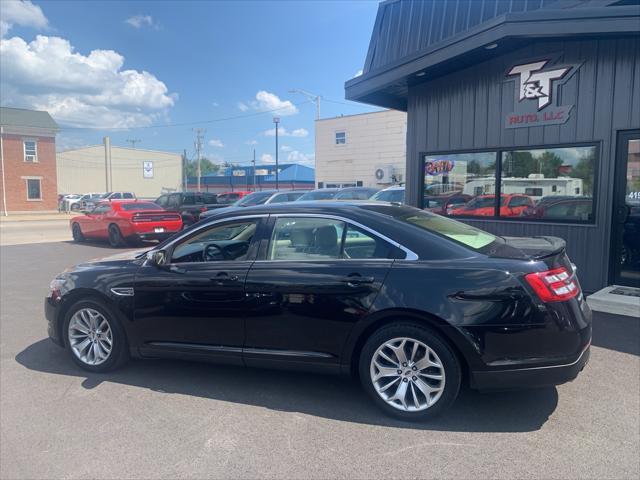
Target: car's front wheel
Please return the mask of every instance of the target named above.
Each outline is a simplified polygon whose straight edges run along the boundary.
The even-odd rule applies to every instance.
[[[84,369],[94,372],[104,372],[112,370],[124,364],[128,358],[128,348],[125,335],[120,324],[115,316],[108,307],[98,300],[83,300],[73,305],[69,310],[65,318],[64,329],[66,345],[74,362]]]
[[[378,406],[390,415],[406,420],[426,420],[439,414],[445,410],[453,403],[459,392],[461,381],[461,369],[457,357],[445,341],[430,329],[418,324],[404,322],[388,325],[375,332],[367,341],[362,350],[359,363],[359,375],[364,388]]]

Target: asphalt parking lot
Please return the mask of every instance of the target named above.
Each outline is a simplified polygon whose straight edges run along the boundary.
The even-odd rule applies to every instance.
[[[175,361],[134,362],[113,374],[93,375],[79,370],[62,350],[48,340],[41,304],[51,278],[68,265],[114,252],[102,245],[80,245],[64,242],[1,247],[0,390],[0,477],[7,478],[399,478],[640,478],[640,320],[620,317],[596,316],[591,361],[576,381],[557,388],[483,395],[466,389],[448,414],[429,424],[408,424],[382,416],[351,379],[317,375],[235,368]]]

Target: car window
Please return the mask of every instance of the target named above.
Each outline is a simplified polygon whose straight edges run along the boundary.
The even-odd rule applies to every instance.
[[[105,214],[111,210],[111,206],[110,205],[106,205],[100,204],[95,207],[91,212],[92,216],[93,215]]]
[[[342,235],[344,228],[344,222],[337,220],[318,218],[277,218],[269,245],[268,260],[303,260],[336,259],[341,257],[342,243]]]
[[[312,260],[335,259],[382,259],[405,258],[405,253],[398,248],[373,234],[339,220],[320,218],[277,218],[269,247],[268,260]]]
[[[480,250],[497,241],[497,237],[489,233],[468,225],[446,217],[425,212],[420,211],[395,218],[420,228],[451,239],[475,250]]]
[[[393,202],[404,203],[405,193],[404,189],[399,189],[395,190],[383,190],[378,192],[371,197],[371,200],[380,201]]]
[[[275,194],[272,199],[271,197],[270,203],[280,203],[287,202],[288,200],[288,194]]]
[[[194,205],[196,202],[195,195],[188,194],[184,194],[183,196],[182,194],[182,204],[185,205]],[[179,198],[177,194],[175,198]]]
[[[164,208],[166,206],[167,202],[168,199],[166,195],[163,195],[156,199],[155,203],[160,206]]]
[[[330,200],[334,198],[337,192],[333,191],[325,191],[319,190],[321,191],[315,191],[306,193],[300,197],[299,197],[298,201],[328,200]]]
[[[217,199],[215,195],[206,193],[204,194],[203,195],[203,202],[206,204],[215,204],[217,203]]]
[[[133,194],[130,192],[124,192],[122,198],[127,199],[131,199],[135,198]]]
[[[115,192],[117,193],[113,193],[110,197],[110,199],[121,199],[122,197],[121,193],[119,192]]]
[[[303,192],[292,192],[288,194],[288,201],[294,201],[301,197],[303,194]]]
[[[170,208],[176,208],[176,209],[180,207],[180,194],[173,194],[169,196],[167,203],[167,207]]]
[[[210,226],[192,237],[180,243],[174,248],[171,258],[171,263],[233,261],[245,260],[251,242],[256,230],[258,219],[249,220]]]
[[[527,206],[531,205],[530,204],[529,199],[528,197],[516,197],[512,198],[509,204],[510,207]]]
[[[343,258],[350,259],[402,259],[406,257],[405,252],[384,240],[372,234],[352,225],[347,224],[347,229],[344,237],[343,254]]]
[[[161,210],[160,206],[154,203],[148,202],[134,202],[130,203],[123,203],[120,208],[125,211],[151,210],[155,210],[156,211]]]

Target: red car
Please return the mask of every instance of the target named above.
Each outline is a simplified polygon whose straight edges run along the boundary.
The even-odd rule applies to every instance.
[[[218,203],[225,204],[231,204],[247,195],[254,193],[250,191],[230,191],[228,192],[224,192],[217,195],[217,199]]]
[[[474,198],[461,208],[455,208],[448,213],[454,216],[458,215],[473,216],[494,216],[495,212],[495,195],[481,195]],[[518,194],[506,194],[501,196],[500,207],[499,212],[501,217],[509,217],[520,216],[525,210],[534,206],[534,202],[529,196]]]
[[[462,208],[466,203],[472,200],[472,196],[456,192],[456,193],[434,196],[424,196],[424,209],[441,215],[449,215],[454,210]]]
[[[180,231],[182,227],[182,220],[180,214],[166,211],[155,203],[135,200],[135,201],[108,201],[99,202],[93,210],[84,215],[73,217],[70,222],[74,241],[79,242],[90,239],[108,240],[112,247],[124,246],[127,241],[156,240],[162,240],[176,232]]]

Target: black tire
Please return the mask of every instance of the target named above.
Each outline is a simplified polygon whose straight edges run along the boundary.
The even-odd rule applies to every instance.
[[[435,417],[449,408],[457,397],[461,385],[462,371],[457,356],[446,342],[435,331],[417,323],[403,321],[387,325],[374,332],[366,342],[361,352],[358,368],[360,379],[364,389],[373,400],[376,405],[389,415],[403,420],[414,421],[424,421]],[[377,391],[374,385],[370,371],[373,357],[379,347],[393,339],[407,338],[416,340],[431,348],[439,358],[444,370],[444,388],[438,399],[430,406],[423,410],[415,411],[401,410],[390,405]],[[408,380],[401,377],[400,381]]]
[[[108,237],[110,246],[114,248],[118,248],[125,245],[125,241],[118,226],[113,224],[108,227]]]
[[[74,223],[72,227],[72,232],[73,240],[76,242],[84,242],[85,238],[78,223]]]
[[[62,337],[64,341],[65,347],[73,361],[80,367],[88,371],[96,373],[101,373],[114,370],[124,365],[129,359],[129,348],[127,338],[123,328],[118,318],[108,306],[103,302],[97,299],[91,299],[78,301],[69,308],[65,316],[63,324]],[[74,315],[80,310],[88,308],[99,312],[107,321],[112,333],[112,349],[107,359],[102,363],[95,365],[91,365],[82,361],[74,352],[71,346],[69,335],[69,324]]]

